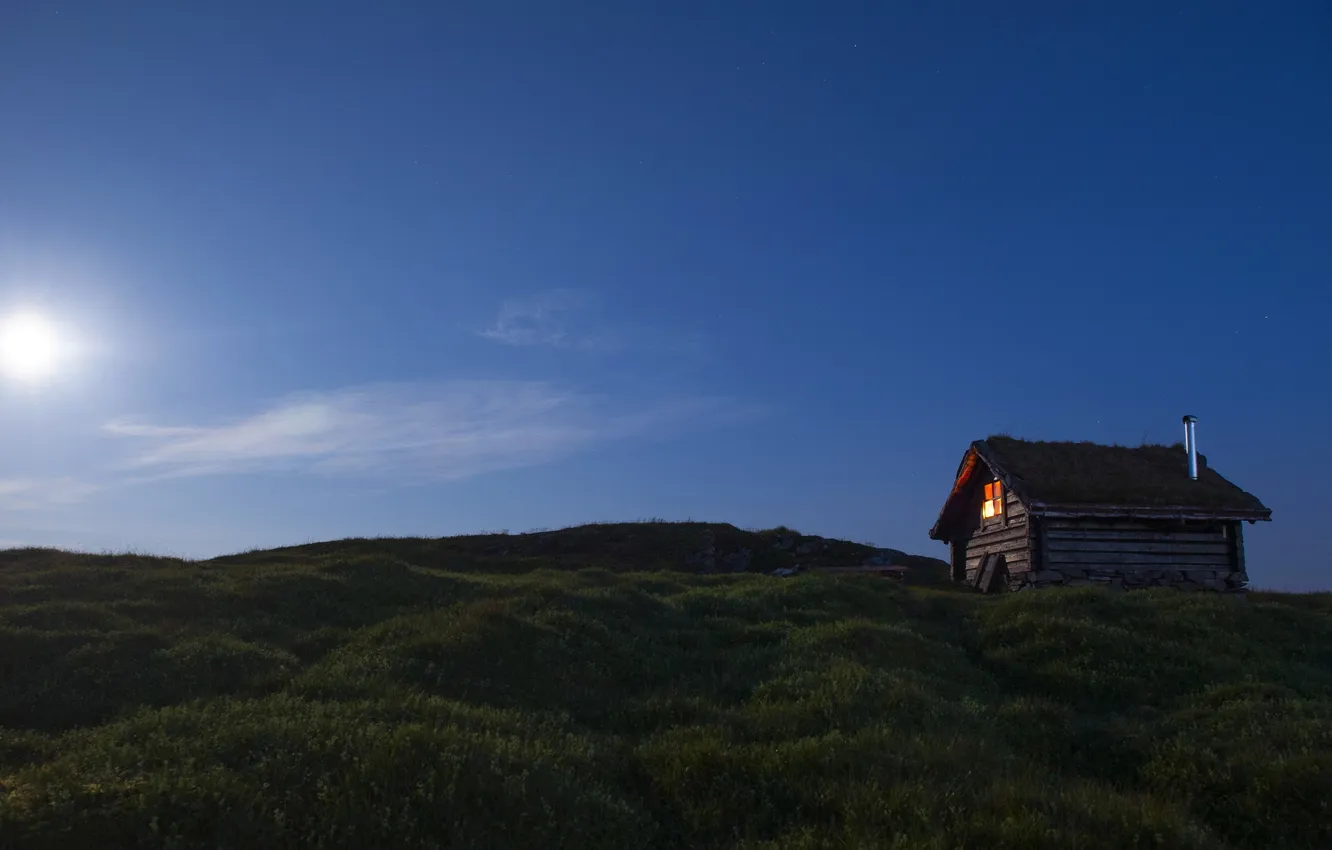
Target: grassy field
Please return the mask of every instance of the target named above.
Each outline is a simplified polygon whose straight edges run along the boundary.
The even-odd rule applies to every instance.
[[[927,558],[912,581],[810,574],[783,579],[752,573],[697,575],[679,570],[701,527],[641,525],[585,528],[534,536],[342,541],[199,562],[26,550],[0,552],[0,845],[8,847],[797,848],[1332,848],[1332,596],[1253,594],[1245,601],[1165,590],[1112,595],[1090,588],[987,597],[939,585]],[[786,544],[717,526],[716,546],[749,546],[757,569],[788,560]],[[865,554],[853,544],[817,543],[804,559],[842,561]]]

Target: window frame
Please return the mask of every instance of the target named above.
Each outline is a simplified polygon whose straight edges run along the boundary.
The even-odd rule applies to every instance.
[[[1002,482],[997,479],[984,485],[981,509],[981,519],[983,524],[998,523],[1006,523],[1006,492]],[[987,514],[987,510],[994,512]]]

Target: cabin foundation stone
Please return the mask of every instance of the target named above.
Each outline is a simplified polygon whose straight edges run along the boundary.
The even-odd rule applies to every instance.
[[[1116,592],[1157,587],[1171,587],[1183,590],[1203,590],[1227,593],[1244,593],[1248,588],[1248,578],[1246,574],[1219,572],[1213,575],[1204,575],[1187,578],[1175,578],[1167,571],[1143,571],[1125,567],[1089,571],[1080,569],[1046,569],[1013,575],[1009,582],[1009,589],[1015,591],[1057,586],[1076,587],[1102,587]]]

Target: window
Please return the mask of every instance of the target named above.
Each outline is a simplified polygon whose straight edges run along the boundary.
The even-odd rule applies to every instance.
[[[984,492],[985,500],[982,507],[982,519],[987,519],[1002,515],[1003,511],[1003,494],[1001,481],[985,484]]]

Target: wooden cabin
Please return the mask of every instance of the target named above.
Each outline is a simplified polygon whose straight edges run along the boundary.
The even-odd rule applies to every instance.
[[[1059,585],[1107,585],[1117,589],[1157,586],[1239,592],[1247,587],[1242,530],[1243,522],[1269,521],[1272,513],[1255,497],[1236,486],[1208,466],[1205,457],[1180,445],[1108,446],[1085,442],[1040,442],[997,436],[973,442],[962,459],[949,495],[929,537],[949,544],[952,578],[989,592]],[[1191,417],[1186,417],[1186,438],[1192,438]]]

